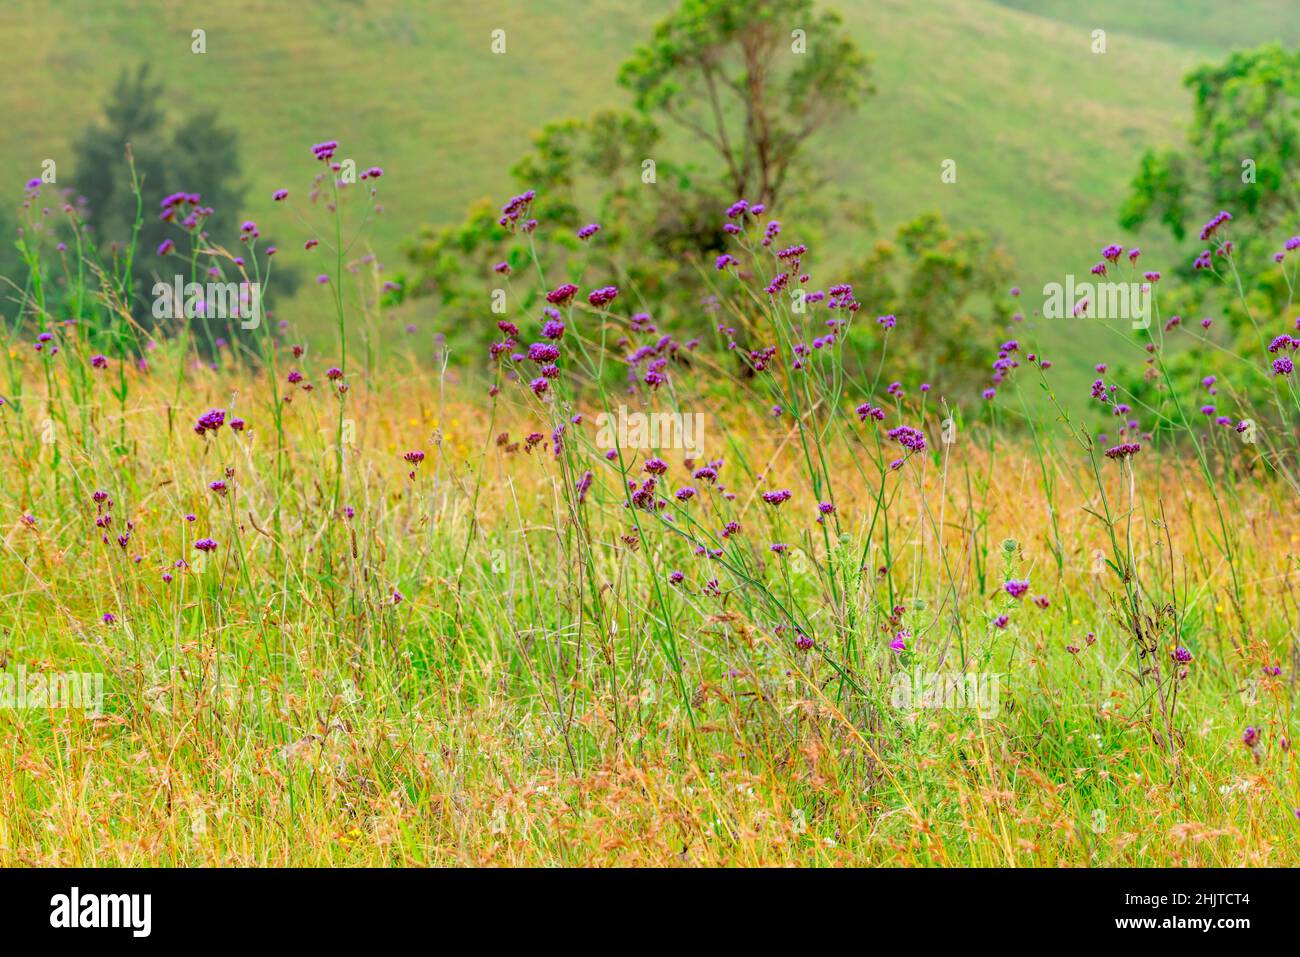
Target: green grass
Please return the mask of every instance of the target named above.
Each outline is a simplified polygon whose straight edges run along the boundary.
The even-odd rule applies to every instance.
[[[482,376],[438,369],[406,337],[375,362],[342,344],[385,321],[359,287],[376,281],[336,265],[338,342],[297,356],[266,322],[263,362],[233,348],[202,364],[189,326],[135,362],[130,316],[80,262],[65,274],[71,323],[50,322],[39,277],[60,275],[49,235],[36,237],[29,276],[6,277],[32,292],[0,355],[6,401],[0,408],[0,589],[0,865],[722,865],[1283,866],[1300,854],[1294,618],[1300,532],[1282,520],[1300,488],[1294,465],[1300,398],[1290,377],[1272,377],[1272,404],[1216,400],[1260,425],[1258,437],[1190,425],[1173,391],[1137,413],[1156,434],[1131,456],[1103,454],[1069,420],[1006,430],[1021,398],[1058,378],[1026,357],[977,417],[952,431],[936,395],[912,388],[858,414],[887,362],[889,332],[843,337],[795,362],[795,346],[824,328],[825,306],[801,313],[762,291],[781,263],[751,219],[734,244],[743,268],[716,277],[723,323],[753,322],[780,349],[751,376],[739,376],[725,341],[666,355],[660,388],[608,389],[598,370],[661,335],[634,327],[630,294],[601,309],[569,301],[546,390],[528,381],[541,361],[502,358],[490,397]],[[700,452],[667,438],[603,437],[598,413],[615,405],[703,417]],[[103,679],[103,711],[7,698],[20,668],[25,678],[83,672]],[[940,674],[1000,687],[996,702],[900,700],[900,679]],[[538,316],[520,305],[508,316],[532,339]],[[531,263],[541,289],[558,264],[543,255]],[[1119,384],[1099,410],[1132,398]]]

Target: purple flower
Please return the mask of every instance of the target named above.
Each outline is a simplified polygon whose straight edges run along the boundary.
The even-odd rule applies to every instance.
[[[547,301],[553,305],[562,305],[567,303],[572,300],[579,290],[579,287],[571,283],[565,283],[548,293],[546,296]]]
[[[222,409],[212,409],[199,417],[194,428],[196,434],[202,435],[209,431],[216,433],[225,422],[226,411]]]
[[[600,231],[601,227],[598,223],[592,223],[580,228],[577,232],[577,237],[581,240],[585,241]]]
[[[546,364],[554,362],[559,357],[560,353],[559,349],[554,345],[550,343],[536,343],[529,346],[528,353],[528,358],[535,363],[540,364]]]
[[[1139,443],[1133,442],[1128,443],[1123,443],[1107,449],[1104,454],[1109,458],[1113,459],[1120,460],[1133,455],[1140,451],[1142,447]]]
[[[319,161],[326,162],[332,158],[339,145],[336,141],[331,140],[316,144],[311,147],[311,151]]]
[[[593,306],[599,308],[606,306],[618,296],[619,292],[617,286],[609,285],[595,290],[588,295],[588,302]]]
[[[781,490],[762,492],[762,497],[763,501],[776,507],[792,498],[792,492],[786,488]]]
[[[1200,234],[1201,241],[1206,241],[1225,223],[1232,220],[1232,216],[1225,211],[1221,211],[1209,220],[1203,228]]]
[[[205,537],[197,540],[194,544],[195,548],[205,553],[215,551],[217,547],[217,543],[213,539]]]
[[[923,451],[926,447],[925,438],[919,430],[908,426],[900,426],[888,431],[888,437],[896,441],[905,448],[915,452]]]
[[[1008,595],[1014,599],[1019,599],[1029,590],[1030,584],[1028,580],[1013,580],[1006,581],[1004,588]]]

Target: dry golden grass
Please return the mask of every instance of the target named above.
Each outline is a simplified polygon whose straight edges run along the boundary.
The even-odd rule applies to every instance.
[[[711,405],[754,575],[814,612],[832,636],[807,653],[771,629],[741,580],[727,580],[722,600],[705,596],[700,562],[670,529],[647,525],[633,547],[616,477],[599,477],[582,524],[594,555],[581,562],[550,451],[506,452],[493,438],[541,429],[528,406],[503,397],[491,413],[480,388],[412,374],[352,385],[343,414],[349,430],[339,514],[329,509],[337,399],[324,388],[295,392],[284,414],[284,474],[277,476],[265,377],[249,372],[188,369],[177,399],[178,354],[162,348],[119,410],[102,378],[81,393],[26,366],[21,407],[0,407],[0,465],[7,477],[0,586],[0,656],[5,670],[102,672],[104,710],[0,709],[0,865],[168,865],[1044,865],[1295,864],[1300,843],[1300,785],[1293,751],[1297,541],[1284,490],[1224,466],[1241,608],[1214,533],[1216,504],[1172,457],[1105,472],[1142,579],[1178,611],[1155,656],[1140,660],[1112,600],[1123,591],[1093,553],[1107,547],[1097,497],[1065,444],[1038,458],[1022,440],[963,434],[890,488],[887,553],[878,523],[851,593],[833,610],[816,573],[829,559],[821,538],[798,530],[814,501],[802,491],[779,514],[783,530],[756,492],[799,482],[796,450],[785,427]],[[888,692],[902,665],[888,647],[892,605],[908,602],[916,666],[1001,674],[1000,707],[986,718],[969,709],[899,710]],[[855,554],[864,546],[877,490],[854,477],[864,452],[838,444],[836,511]],[[1012,576],[1029,578],[1050,607],[1019,603],[1005,632],[987,624],[1008,601],[998,589]],[[134,520],[129,547],[100,544],[91,492],[102,487],[114,498],[115,531]],[[190,430],[195,417],[214,405],[249,420],[246,432],[203,439]],[[1155,661],[1178,694],[1166,713],[1135,673]],[[682,686],[651,630],[666,606],[680,653]],[[220,542],[204,567],[172,568],[201,534]],[[660,605],[652,582],[680,566],[690,577]],[[1172,677],[1172,637],[1195,653],[1185,680]],[[804,554],[775,560],[766,547],[782,531]],[[852,649],[830,625],[849,614],[857,624]],[[220,499],[206,487],[229,467],[230,494]],[[860,691],[847,687],[822,651],[849,670]],[[427,451],[411,481],[403,452]],[[1246,725],[1260,729],[1257,750],[1241,742]],[[948,624],[955,610],[963,626],[961,651]]]

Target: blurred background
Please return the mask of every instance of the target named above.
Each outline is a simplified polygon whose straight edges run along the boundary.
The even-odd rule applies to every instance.
[[[0,8],[0,176],[11,185],[0,222],[11,235],[23,184],[54,159],[60,185],[83,196],[101,242],[127,236],[133,204],[123,182],[122,142],[129,139],[145,177],[145,219],[168,191],[196,190],[218,211],[211,228],[234,235],[247,218],[285,251],[277,265],[290,280],[272,307],[304,329],[328,334],[330,308],[310,280],[315,271],[300,251],[312,227],[271,200],[280,187],[303,199],[316,171],[310,144],[333,138],[359,168],[383,167],[380,208],[365,225],[364,240],[393,286],[398,329],[452,336],[463,359],[480,345],[465,320],[483,316],[494,264],[520,254],[493,226],[502,202],[531,185],[543,223],[603,223],[610,258],[647,308],[684,331],[707,331],[707,295],[666,278],[684,261],[711,263],[725,207],[735,196],[708,91],[712,67],[735,157],[745,152],[747,91],[727,87],[745,72],[745,30],[767,16],[773,123],[786,125],[768,146],[793,158],[778,191],[752,170],[740,179],[751,201],[768,200],[788,242],[807,242],[814,284],[850,281],[869,315],[892,312],[927,339],[961,339],[1019,312],[1071,381],[1085,387],[1091,363],[1111,332],[1093,323],[1033,323],[1044,283],[1085,276],[1107,242],[1142,246],[1144,267],[1188,271],[1200,223],[1249,186],[1233,215],[1259,211],[1262,234],[1294,211],[1212,164],[1229,146],[1197,140],[1195,70],[1273,40],[1289,51],[1300,38],[1300,19],[1284,0],[1095,0],[839,0],[725,5],[687,0],[541,0],[456,3],[421,0],[221,0],[7,0]],[[1294,116],[1293,58],[1285,54],[1276,91],[1251,89],[1261,116]],[[1268,129],[1276,150],[1258,162],[1280,178],[1295,159],[1294,126]],[[978,383],[980,361],[955,348],[926,359]],[[799,77],[790,57],[790,30],[805,30],[808,59],[823,57],[819,74]],[[1244,74],[1252,84],[1266,72],[1253,61],[1219,75],[1217,93]],[[654,190],[640,179],[645,157],[657,164]],[[197,29],[204,30],[206,52],[191,50]],[[1212,307],[1189,291],[1187,309]],[[8,249],[0,253],[0,273],[13,265]]]

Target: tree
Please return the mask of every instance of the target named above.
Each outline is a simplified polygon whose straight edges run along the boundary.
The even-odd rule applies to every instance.
[[[741,8],[714,0],[685,0],[621,69],[620,82],[634,95],[634,109],[548,123],[533,138],[533,148],[511,170],[519,188],[537,191],[532,213],[546,226],[531,238],[542,248],[549,268],[562,265],[577,244],[572,232],[592,219],[602,224],[601,240],[584,251],[609,277],[634,286],[642,303],[666,323],[674,312],[698,317],[701,292],[697,269],[727,247],[723,211],[739,197],[768,204],[783,197],[782,213],[807,222],[801,238],[814,243],[821,228],[811,224],[833,220],[814,204],[819,179],[806,148],[808,139],[858,104],[871,91],[867,59],[843,32],[836,14],[814,11],[812,0],[762,0]],[[477,204],[459,226],[422,229],[405,251],[416,273],[404,287],[413,295],[436,295],[447,333],[461,339],[482,326],[470,323],[490,289],[501,284],[490,270],[501,261],[515,268],[527,264],[520,238],[497,227],[489,204]],[[716,151],[720,164],[703,171],[661,156],[661,120],[679,124]],[[866,207],[858,198],[851,213],[861,215]]]
[[[951,397],[987,379],[987,341],[982,331],[992,325],[1005,329],[1011,320],[1004,297],[1013,264],[1006,251],[977,229],[955,233],[938,212],[926,212],[899,226],[894,241],[879,241],[868,255],[851,269],[856,299],[870,304],[874,314],[897,315],[898,323],[890,334],[896,375],[905,369],[912,379],[940,378],[943,393]],[[856,333],[874,340],[878,332],[870,318],[857,324]]]
[[[830,11],[814,12],[812,0],[757,0],[743,5],[723,0],[685,0],[678,10],[658,26],[651,44],[640,47],[620,71],[619,82],[634,94],[636,108],[645,116],[662,114],[708,144],[722,160],[730,199],[743,197],[771,205],[778,201],[810,138],[873,93],[868,60],[841,28],[841,17]]]
[[[1223,65],[1205,65],[1187,74],[1183,83],[1193,92],[1193,113],[1186,151],[1149,150],[1142,157],[1127,200],[1120,213],[1120,225],[1132,230],[1153,219],[1161,222],[1178,241],[1185,237],[1188,224],[1221,209],[1229,209],[1237,219],[1248,220],[1253,232],[1264,233],[1294,219],[1300,211],[1300,51],[1288,51],[1272,43],[1254,50],[1234,52]]]
[[[168,238],[181,247],[183,237],[175,225],[160,220],[158,200],[172,192],[200,193],[204,205],[215,210],[205,225],[210,242],[233,250],[237,249],[239,213],[245,191],[239,180],[239,160],[235,133],[221,125],[215,112],[207,109],[175,122],[164,111],[165,89],[151,78],[147,64],[119,76],[104,107],[103,121],[86,128],[74,145],[74,181],[88,202],[90,224],[102,255],[110,256],[130,240],[138,212],[126,150],[129,143],[143,196],[141,227],[131,275],[137,319],[152,323],[147,294],[156,280],[188,271],[188,263],[158,255],[158,247]],[[238,323],[231,323],[230,335],[238,334]]]
[[[1133,230],[1155,221],[1181,242],[1190,234],[1197,242],[1163,278],[1158,288],[1163,322],[1188,316],[1184,328],[1201,329],[1192,316],[1212,316],[1215,321],[1205,336],[1222,348],[1210,351],[1194,348],[1171,351],[1166,363],[1176,392],[1191,408],[1202,404],[1206,374],[1231,379],[1252,406],[1271,393],[1267,376],[1248,379],[1233,374],[1231,355],[1249,356],[1263,368],[1268,365],[1267,343],[1274,333],[1287,330],[1281,322],[1294,299],[1295,250],[1283,245],[1295,232],[1300,206],[1300,53],[1271,43],[1253,50],[1234,52],[1223,64],[1199,66],[1183,79],[1193,95],[1193,111],[1185,149],[1148,150],[1141,159],[1119,218],[1121,226]],[[1193,266],[1198,254],[1208,257],[1224,233],[1206,242],[1198,228],[1221,209],[1230,212],[1231,264],[1216,254],[1209,259],[1230,275]],[[1165,384],[1148,362],[1147,376],[1134,395],[1153,405]]]

